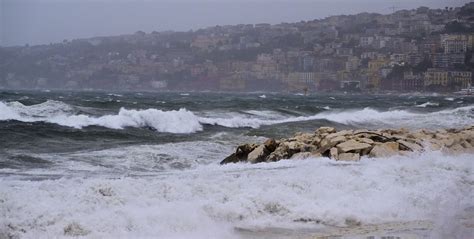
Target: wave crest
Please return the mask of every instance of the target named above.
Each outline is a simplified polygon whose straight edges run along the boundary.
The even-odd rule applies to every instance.
[[[46,122],[74,128],[81,128],[89,126],[100,126],[115,129],[121,129],[127,127],[150,127],[160,132],[177,133],[192,133],[202,130],[202,126],[195,115],[191,112],[184,109],[169,111],[164,111],[155,109],[137,110],[129,110],[122,107],[117,115],[106,115],[99,117],[94,117],[82,114],[74,115],[73,107],[61,102],[48,101],[40,104],[30,106],[26,106],[18,102],[0,103],[0,120],[16,120],[26,122]]]
[[[262,111],[252,110],[241,113],[236,112],[220,113],[202,113],[198,116],[192,112],[183,108],[178,110],[166,111],[155,109],[136,110],[121,108],[117,114],[107,115],[96,117],[84,114],[75,114],[75,107],[69,105],[59,101],[47,101],[41,104],[26,106],[18,102],[0,103],[0,120],[16,120],[26,122],[47,122],[69,127],[80,128],[91,126],[100,126],[115,129],[122,129],[126,127],[150,127],[160,132],[175,133],[193,133],[203,130],[203,124],[210,125],[216,125],[231,128],[258,128],[262,126],[314,120],[326,120],[336,123],[361,127],[391,127],[422,128],[439,128],[460,127],[474,124],[474,105],[467,106],[427,113],[414,112],[406,110],[394,110],[382,111],[371,108],[340,110],[328,110],[314,115],[292,116],[269,110]]]
[[[265,117],[251,117],[240,115],[236,115],[225,118],[200,118],[199,121],[204,124],[217,125],[234,128],[245,127],[258,128],[265,125],[270,125],[295,122],[317,120],[326,120],[337,123],[348,125],[364,126],[385,127],[428,128],[436,128],[440,127],[444,128],[466,126],[470,125],[474,123],[474,105],[428,113],[421,113],[404,110],[397,110],[381,111],[371,108],[343,110],[344,111],[326,111],[315,115],[305,116],[299,116],[285,117],[276,112],[269,117],[269,113],[265,111]],[[254,113],[254,115],[259,116],[259,115]]]
[[[415,106],[421,108],[432,107],[438,107],[439,105],[439,103],[435,102],[429,102],[430,101],[423,103]]]

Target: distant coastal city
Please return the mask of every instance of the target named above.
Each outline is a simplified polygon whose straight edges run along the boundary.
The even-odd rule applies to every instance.
[[[367,93],[392,92],[466,92],[471,89],[474,60],[473,56],[474,40],[474,1],[461,7],[437,9],[422,7],[411,10],[399,10],[387,15],[372,13],[333,16],[322,19],[273,25],[264,23],[218,26],[186,32],[145,32],[138,30],[135,34],[84,39],[66,40],[48,45],[5,47],[0,47],[0,89],[41,89],[143,91],[180,91],[265,92],[309,93],[320,92],[356,92]]]

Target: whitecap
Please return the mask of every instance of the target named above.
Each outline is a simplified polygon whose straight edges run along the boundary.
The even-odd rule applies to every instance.
[[[474,123],[474,115],[472,111],[474,105],[469,106],[429,113],[420,113],[403,110],[397,110],[381,111],[370,108],[345,110],[343,111],[327,111],[315,115],[303,116],[289,116],[275,119],[248,117],[241,115],[235,115],[231,117],[199,117],[199,122],[204,124],[217,125],[235,128],[244,127],[259,128],[260,126],[314,120],[327,120],[338,123],[349,125],[359,125],[377,127],[386,127],[427,128],[443,128],[467,126]]]
[[[435,102],[428,102],[430,101],[423,103],[419,105],[416,105],[416,107],[423,108],[430,107],[434,106],[435,107],[439,106],[439,103]]]
[[[444,128],[468,126],[474,123],[473,105],[457,108],[428,113],[411,112],[406,110],[398,110],[380,111],[372,108],[341,110],[330,110],[313,115],[291,116],[271,111],[248,111],[243,114],[235,112],[209,113],[200,113],[196,115],[192,112],[185,109],[166,111],[155,109],[136,110],[121,108],[117,114],[106,115],[98,117],[75,113],[74,107],[58,101],[48,101],[39,105],[26,106],[18,102],[0,103],[0,120],[17,120],[27,122],[41,121],[76,128],[81,128],[93,125],[116,129],[122,129],[126,127],[150,127],[160,132],[177,133],[193,133],[203,130],[202,124],[215,125],[233,128],[239,128],[243,127],[258,128],[264,125],[271,125],[295,122],[317,120],[327,120],[337,123],[365,127],[388,127],[425,128]]]
[[[155,109],[139,110],[129,110],[122,108],[117,115],[107,115],[95,118],[85,115],[80,115],[62,116],[48,119],[47,122],[55,123],[66,126],[80,128],[93,125],[116,129],[122,129],[126,127],[151,127],[159,132],[178,133],[193,133],[202,130],[202,127],[197,118],[193,113],[184,109],[168,111],[163,111]]]
[[[469,238],[469,228],[465,226],[459,215],[472,206],[472,175],[473,167],[471,155],[446,156],[438,152],[427,152],[420,155],[398,156],[383,160],[363,158],[360,162],[341,165],[328,159],[316,158],[305,160],[290,160],[267,164],[240,164],[221,166],[215,164],[203,166],[183,172],[166,173],[145,177],[125,177],[121,175],[114,177],[70,177],[53,180],[36,181],[7,179],[2,181],[0,192],[2,196],[2,225],[0,229],[11,235],[19,235],[23,238],[51,238],[61,236],[66,226],[75,222],[87,231],[87,238],[135,238],[139,237],[172,238],[242,238],[234,228],[286,228],[302,232],[306,229],[322,229],[341,228],[350,231],[346,224],[346,218],[353,218],[365,225],[393,222],[405,222],[423,220],[433,223],[436,230],[421,231],[423,238]],[[318,220],[321,224],[296,222],[303,218]],[[399,232],[387,231],[391,236]]]
[[[122,129],[126,127],[150,127],[160,132],[177,133],[192,133],[202,130],[202,126],[199,122],[197,117],[191,112],[184,109],[168,111],[164,111],[155,109],[137,110],[132,110],[121,108],[117,115],[106,115],[99,117],[94,117],[82,114],[75,115],[72,107],[62,102],[54,101],[48,101],[39,105],[26,106],[18,102],[4,103],[0,102],[0,120],[15,120],[27,122],[34,122],[41,121],[70,127],[79,128],[95,125],[115,129]]]
[[[28,106],[16,101],[6,103],[0,102],[0,119],[8,119],[13,117],[18,120],[23,117],[27,118],[34,117],[47,117],[60,115],[65,114],[70,114],[74,112],[74,108],[66,103],[59,101],[52,100],[48,100],[42,103]]]
[[[474,105],[428,113],[411,112],[406,110],[399,110],[381,111],[370,108],[366,108],[359,110],[348,110],[342,111],[324,112],[310,118],[319,119],[324,119],[339,123],[351,125],[359,125],[377,127],[389,127],[424,128],[440,128],[459,127],[472,125],[474,122],[474,112],[473,114]]]

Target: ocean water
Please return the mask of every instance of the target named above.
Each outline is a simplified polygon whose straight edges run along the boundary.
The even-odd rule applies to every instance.
[[[363,158],[360,162],[342,163],[322,158],[283,161],[269,164],[237,164],[220,166],[219,162],[233,151],[238,144],[262,141],[269,137],[287,137],[297,132],[310,132],[321,126],[331,126],[341,129],[367,128],[371,129],[382,128],[436,129],[474,125],[474,97],[407,95],[364,96],[358,95],[319,95],[184,93],[146,93],[22,92],[0,91],[0,238],[70,238],[75,235],[87,238],[307,238],[318,235],[334,238],[366,238],[370,236],[398,236],[402,238],[471,238],[474,231],[474,156],[469,154],[447,155],[435,151],[383,159]],[[77,225],[73,232],[66,228]]]

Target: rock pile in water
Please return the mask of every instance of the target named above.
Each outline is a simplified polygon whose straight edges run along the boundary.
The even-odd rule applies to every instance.
[[[318,129],[313,133],[298,133],[292,138],[276,140],[274,139],[268,139],[262,144],[245,144],[238,146],[235,152],[223,160],[221,164],[241,162],[257,163],[264,162],[273,162],[285,159],[301,159],[311,157],[328,157],[334,160],[347,161],[357,161],[363,156],[380,158],[401,155],[411,152],[421,152],[427,150],[442,150],[448,153],[457,153],[470,152],[474,153],[474,126],[460,129],[446,129],[434,131],[423,130],[411,131],[404,129],[392,130],[394,129],[376,130],[348,130],[336,131],[336,129],[331,127],[322,127]]]

